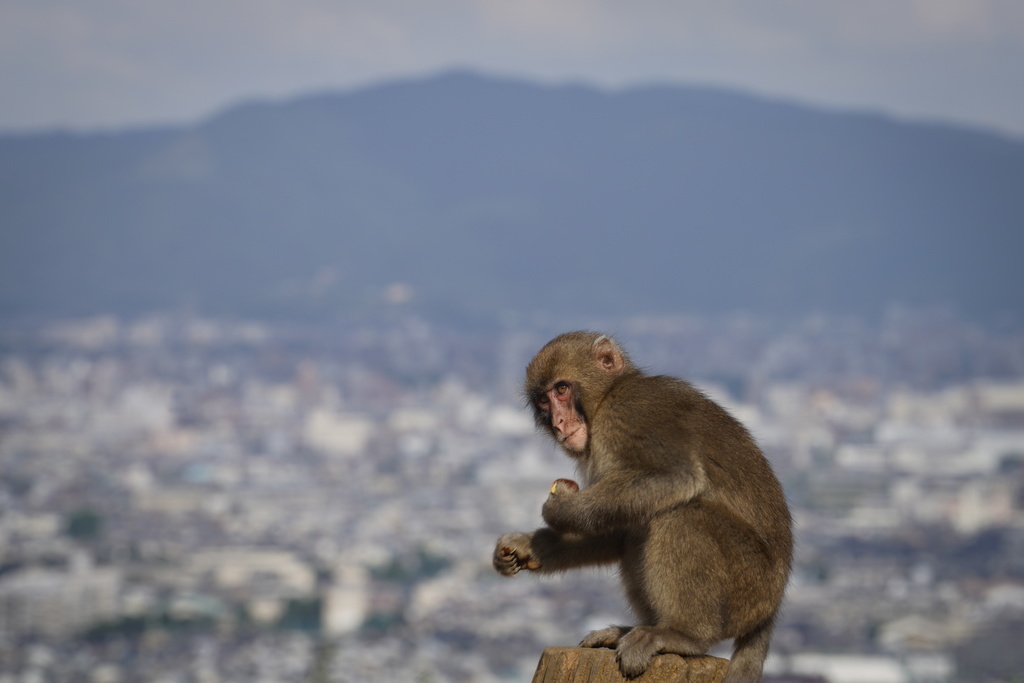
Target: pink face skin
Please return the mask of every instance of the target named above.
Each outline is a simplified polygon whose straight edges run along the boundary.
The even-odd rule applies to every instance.
[[[572,385],[567,382],[559,381],[554,384],[543,396],[537,399],[537,405],[543,411],[549,413],[552,427],[557,441],[565,449],[572,452],[581,452],[586,448],[588,440],[588,434],[586,422],[576,411]]]

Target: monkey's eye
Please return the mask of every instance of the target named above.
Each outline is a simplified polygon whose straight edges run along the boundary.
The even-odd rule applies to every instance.
[[[543,394],[535,396],[534,402],[537,407],[543,410],[547,410],[549,402],[547,396]]]
[[[555,385],[555,389],[558,395],[563,396],[567,394],[569,390],[569,385],[565,382],[560,382]]]

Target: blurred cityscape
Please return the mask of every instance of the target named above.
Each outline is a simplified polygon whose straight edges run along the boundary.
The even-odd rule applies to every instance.
[[[108,317],[54,321],[0,330],[0,683],[89,682],[528,681],[544,646],[576,644],[588,629],[631,621],[613,571],[597,569],[554,577],[499,578],[489,566],[494,541],[501,532],[535,529],[551,480],[573,474],[570,462],[536,432],[518,392],[527,360],[554,334],[584,326],[615,333],[638,363],[654,372],[683,375],[726,406],[753,431],[782,479],[795,513],[798,536],[797,564],[767,669],[777,679],[897,683],[1022,680],[1024,629],[1024,330],[1012,325],[977,325],[944,311],[892,310],[876,321],[820,317],[785,323],[746,318],[645,317],[561,324],[539,319],[508,319],[501,330],[466,333],[396,310],[377,319],[317,326],[157,314],[127,321]]]

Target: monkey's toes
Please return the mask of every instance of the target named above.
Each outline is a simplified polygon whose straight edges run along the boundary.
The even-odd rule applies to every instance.
[[[596,630],[591,632],[580,642],[579,646],[586,648],[608,648],[615,649],[621,637],[629,628],[613,626],[604,629]]]
[[[648,650],[646,648],[632,647],[625,643],[620,643],[617,649],[616,659],[618,660],[620,671],[626,678],[633,679],[638,677],[644,673],[650,664],[655,653]]]

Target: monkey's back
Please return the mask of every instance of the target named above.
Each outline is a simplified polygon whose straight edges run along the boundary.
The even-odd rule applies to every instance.
[[[644,526],[627,530],[621,577],[631,603],[642,620],[673,628],[710,641],[741,637],[771,622],[781,603],[788,579],[792,553],[791,518],[782,487],[751,435],[738,420],[687,382],[671,377],[633,373],[615,382],[595,416],[594,447],[591,452],[595,469],[622,467],[678,477],[681,483],[703,475],[701,490],[686,502],[656,513]]]
[[[730,523],[746,529],[741,537],[749,536],[766,563],[759,571],[767,570],[777,578],[779,597],[787,579],[792,555],[791,517],[782,487],[767,460],[746,428],[723,408],[687,382],[670,376],[651,376],[637,373],[620,379],[609,393],[600,409],[603,424],[610,428],[608,434],[595,434],[595,439],[603,441],[606,448],[617,451],[616,455],[639,468],[670,472],[699,467],[708,481],[693,503],[705,510],[713,510]],[[623,453],[628,446],[632,452]]]

